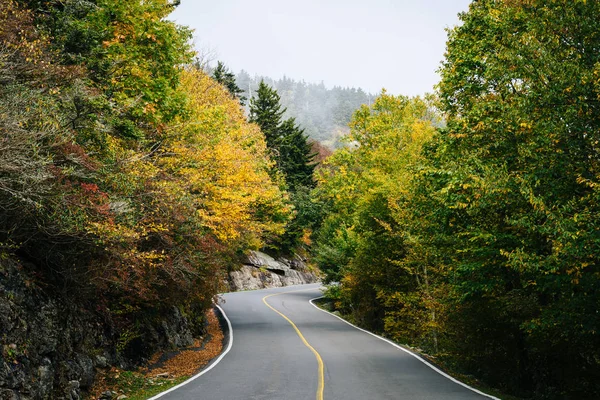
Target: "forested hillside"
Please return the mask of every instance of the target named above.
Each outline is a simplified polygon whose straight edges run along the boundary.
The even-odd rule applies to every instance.
[[[281,98],[281,104],[287,108],[286,117],[293,117],[311,139],[317,141],[330,148],[336,148],[341,145],[340,138],[348,133],[348,125],[354,112],[363,104],[371,104],[376,96],[366,92],[359,88],[345,88],[337,86],[329,89],[322,83],[318,84],[299,81],[285,77],[281,79],[274,79],[262,76],[250,76],[247,72],[242,70],[236,77],[236,81],[244,96],[248,98],[257,91],[261,80],[276,89]]]
[[[175,313],[186,318],[189,328],[201,335],[204,325],[204,311],[212,306],[216,294],[223,289],[227,273],[247,250],[276,245],[295,212],[289,198],[287,176],[279,171],[260,127],[248,121],[238,101],[227,89],[195,66],[189,30],[165,19],[175,7],[169,0],[133,1],[66,1],[9,0],[0,2],[0,184],[0,250],[2,290],[2,360],[2,384],[3,395],[27,393],[35,398],[56,398],[88,389],[93,375],[92,358],[99,354],[118,366],[142,361],[164,343],[159,340],[166,316]],[[48,313],[41,317],[17,314],[19,309],[37,313],[35,302],[50,297],[52,305],[66,313],[75,312],[97,322],[97,332],[83,332],[84,338],[68,337],[74,316]],[[37,332],[21,333],[30,324],[59,326],[64,320],[67,325],[52,343],[66,350],[55,352],[35,347]],[[44,377],[36,377],[38,367],[48,371]],[[84,369],[91,378],[79,379]],[[307,147],[304,135],[296,139]]]
[[[2,129],[4,137],[2,173],[2,209],[9,211],[2,220],[2,244],[4,251],[15,251],[35,261],[43,275],[70,289],[96,295],[110,293],[117,309],[132,310],[154,305],[160,294],[162,304],[196,301],[209,305],[216,290],[223,262],[238,251],[261,244],[265,236],[280,233],[289,210],[278,183],[269,176],[271,165],[261,131],[247,122],[238,104],[226,90],[201,71],[181,66],[192,61],[188,30],[163,19],[173,7],[165,0],[125,3],[108,0],[96,4],[81,2],[66,8],[60,3],[12,1],[2,3]]]
[[[357,142],[357,147],[338,149],[319,171],[315,195],[326,212],[314,249],[315,259],[330,279],[341,283],[328,291],[340,311],[356,322],[399,341],[423,348],[442,362],[514,395],[539,399],[600,399],[600,246],[600,146],[600,3],[593,1],[520,1],[482,0],[471,3],[469,11],[461,16],[462,24],[450,31],[435,108],[421,100],[383,95],[354,114],[348,140]],[[435,130],[432,123],[438,111],[447,121],[447,127]]]

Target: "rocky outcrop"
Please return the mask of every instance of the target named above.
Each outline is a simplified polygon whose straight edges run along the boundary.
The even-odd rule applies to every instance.
[[[78,400],[92,386],[98,370],[112,367],[127,368],[142,360],[144,354],[150,354],[160,348],[173,348],[192,344],[197,329],[179,309],[174,307],[153,320],[149,319],[140,326],[118,330],[108,313],[100,311],[101,307],[97,304],[78,304],[72,299],[50,294],[51,290],[36,286],[34,277],[29,273],[33,268],[25,268],[18,261],[9,258],[0,260],[0,400],[28,400],[49,399]]]
[[[280,258],[276,259],[266,254],[256,251],[249,253],[245,262],[239,270],[234,271],[229,273],[229,284],[232,291],[261,289],[266,288],[312,283],[319,282],[318,276],[308,268],[303,259],[297,256],[292,259]]]

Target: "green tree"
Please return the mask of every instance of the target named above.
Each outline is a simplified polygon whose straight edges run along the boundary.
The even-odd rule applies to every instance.
[[[351,130],[347,140],[355,145],[339,149],[327,160],[317,174],[318,185],[315,193],[326,208],[323,224],[318,231],[314,250],[315,260],[326,275],[326,281],[339,281],[341,285],[339,307],[357,322],[372,329],[382,331],[394,338],[422,346],[424,339],[433,329],[431,321],[435,311],[431,281],[433,271],[407,257],[413,241],[406,229],[412,218],[406,211],[415,191],[414,176],[423,162],[422,148],[433,136],[436,130],[427,118],[428,106],[421,98],[411,99],[401,96],[396,97],[383,93],[371,107],[364,106],[355,113],[350,126]]]
[[[317,153],[312,153],[312,147],[302,129],[296,123],[295,119],[291,118],[281,121],[286,109],[281,107],[279,94],[261,80],[256,96],[250,100],[250,121],[259,125],[266,138],[267,145],[275,162],[277,170],[282,174],[290,194],[290,199],[295,211],[294,217],[286,226],[285,234],[281,237],[277,246],[283,253],[289,253],[302,244],[302,239],[310,234],[310,230],[319,219],[319,214],[310,198],[309,190],[314,187],[313,173],[316,165],[313,160]]]
[[[280,103],[280,97],[275,90],[270,87],[263,81],[261,81],[255,96],[250,100],[250,108],[249,121],[257,124],[261,129],[266,138],[267,146],[274,151],[274,157],[277,157],[277,151],[282,135],[281,129],[282,117],[285,112]]]
[[[250,121],[258,124],[265,135],[268,146],[279,170],[283,175],[290,190],[294,191],[301,186],[310,187],[314,186],[312,175],[315,167],[313,160],[315,156],[304,132],[296,123],[294,118],[282,121],[282,117],[286,110],[280,103],[280,97],[276,91],[261,80],[256,96],[250,100]]]
[[[233,98],[237,98],[243,107],[246,99],[247,98],[241,95],[245,91],[237,86],[235,74],[228,69],[222,61],[218,61],[217,67],[213,71],[212,76],[216,81],[225,86]]]
[[[313,174],[315,167],[313,160],[316,155],[312,150],[312,147],[302,129],[296,123],[294,117],[284,121],[280,127],[282,134],[278,148],[279,150],[279,167],[286,178],[286,181],[292,191],[296,191],[300,187],[313,188],[314,184]]]
[[[462,24],[450,32],[446,58],[441,69],[440,100],[448,122],[432,160],[435,166],[428,181],[432,191],[430,198],[437,199],[436,211],[431,213],[443,228],[439,249],[447,263],[452,266],[451,329],[461,340],[456,352],[461,354],[468,368],[497,385],[503,385],[512,391],[541,398],[594,398],[600,396],[600,335],[600,316],[596,310],[600,300],[599,262],[597,250],[600,240],[598,220],[591,216],[600,213],[600,137],[600,84],[600,56],[597,50],[600,39],[600,3],[587,1],[515,1],[483,0],[472,3],[468,12],[461,16]]]
[[[170,121],[184,109],[185,98],[176,90],[182,65],[191,62],[193,53],[190,46],[191,30],[166,19],[177,4],[168,0],[130,1],[125,2],[114,0],[80,1],[75,0],[57,1],[19,0],[35,11],[37,18],[52,39],[52,45],[60,54],[64,64],[82,66],[99,89],[103,91],[118,116],[115,129],[125,137],[141,138],[148,133],[148,124],[154,125]]]

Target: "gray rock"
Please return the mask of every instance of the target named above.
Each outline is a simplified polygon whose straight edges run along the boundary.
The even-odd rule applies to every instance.
[[[11,379],[11,370],[7,363],[3,362],[0,362],[0,387],[5,387],[9,386],[9,382]],[[0,396],[0,400],[2,399]]]
[[[136,330],[144,344],[142,355],[137,348],[117,351],[121,332],[117,331],[116,324],[109,311],[96,304],[77,303],[76,299],[30,283],[37,281],[28,274],[35,270],[35,266],[25,264],[13,258],[0,259],[0,371],[0,400],[79,400],[94,381],[97,368],[107,368],[117,366],[122,369],[130,368],[158,349],[182,347],[193,344],[193,332],[200,334],[204,331],[200,320],[190,319],[175,306],[165,315],[154,315],[150,318],[139,317],[142,322]],[[106,399],[116,399],[118,395],[112,392]]]
[[[94,360],[94,363],[95,367],[100,368],[107,368],[109,365],[107,358],[103,356],[99,355],[97,355]]]
[[[79,386],[82,388],[89,388],[93,383],[95,376],[95,371],[93,363],[90,357],[80,353],[77,357],[77,363],[79,367]]]
[[[42,361],[42,365],[38,366],[37,377],[38,386],[37,391],[38,395],[43,398],[45,394],[51,393],[53,391],[54,371],[50,358],[44,358]]]
[[[15,391],[7,389],[0,389],[0,400],[20,400],[18,395]]]
[[[187,318],[185,318],[177,307],[173,307],[170,314],[166,319],[162,321],[161,325],[163,329],[164,336],[165,336],[170,347],[174,348],[190,346],[194,343],[193,336]]]
[[[247,264],[242,266],[238,271],[232,271],[229,275],[229,280],[231,291],[246,290],[253,290],[274,287],[278,287],[318,282],[319,278],[314,274],[310,272],[304,263],[299,257],[295,257],[293,260],[283,259],[276,260],[269,255],[256,251],[251,251],[247,257]]]
[[[66,390],[66,400],[79,400],[81,399],[80,392],[80,382],[76,380],[72,380],[74,381],[69,381]]]
[[[112,400],[113,398],[113,393],[110,391],[104,391],[99,398],[99,400]]]
[[[287,266],[276,260],[270,256],[264,253],[257,251],[251,251],[247,256],[247,264],[256,267],[262,267],[268,269],[273,269],[277,270],[282,269],[287,269]]]

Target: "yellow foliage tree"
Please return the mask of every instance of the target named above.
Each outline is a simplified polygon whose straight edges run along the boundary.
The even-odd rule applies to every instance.
[[[283,223],[290,211],[284,204],[284,196],[267,172],[273,165],[269,158],[263,135],[257,126],[247,122],[238,102],[232,99],[227,90],[203,72],[195,69],[189,69],[182,74],[181,89],[187,94],[189,113],[168,135],[157,166],[176,178],[184,192],[193,194],[192,202],[201,223],[223,242],[229,243],[243,239],[249,240],[252,246],[257,247],[262,245],[261,237],[265,234],[283,234]]]
[[[110,196],[102,200],[111,211],[106,217],[90,219],[87,232],[94,236],[111,256],[109,282],[130,293],[132,298],[153,302],[160,293],[149,288],[158,285],[177,288],[170,295],[182,298],[189,293],[185,288],[194,288],[199,295],[214,294],[232,254],[262,247],[271,235],[280,235],[292,211],[278,182],[272,180],[268,172],[271,167],[263,134],[257,126],[246,121],[239,103],[230,96],[225,88],[201,71],[191,68],[182,72],[179,90],[187,99],[187,109],[170,125],[165,127],[162,137],[147,150],[126,148],[126,143],[119,139],[111,139],[120,172],[108,174],[104,181],[109,185]],[[210,296],[200,300],[210,301]]]

